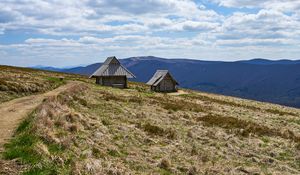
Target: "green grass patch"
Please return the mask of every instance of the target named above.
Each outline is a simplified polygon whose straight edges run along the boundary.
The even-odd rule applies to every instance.
[[[46,144],[48,145],[48,149],[51,154],[56,153],[60,153],[64,151],[66,149],[61,145],[50,143]]]
[[[170,170],[160,169],[159,174],[162,175],[172,175],[173,174]]]
[[[17,158],[21,159],[22,162],[26,163],[30,163],[34,164],[34,163],[38,162],[41,157],[34,150],[34,144],[38,142],[38,138],[33,134],[30,131],[31,126],[31,122],[33,118],[33,114],[30,115],[30,116],[21,123],[17,129],[16,134],[16,135],[9,144],[5,144],[5,151],[3,155],[5,159],[13,159]]]
[[[58,171],[58,167],[54,167],[53,165],[45,165],[41,167],[36,167],[32,168],[26,172],[23,173],[23,175],[52,175],[61,174]]]
[[[267,137],[262,137],[261,140],[265,143],[269,143],[270,141],[271,140]]]
[[[277,157],[277,159],[283,161],[290,160],[294,157],[293,153],[289,150],[285,150],[287,151],[281,152],[279,153]]]
[[[31,115],[22,122],[21,123],[18,127],[16,131],[16,134],[23,132],[24,132],[29,129],[31,128],[31,123],[33,119],[33,117],[32,117],[33,115]]]
[[[10,159],[10,160],[18,158],[20,159],[22,163],[33,164],[35,164],[39,162],[42,157],[36,152],[34,147],[37,142],[38,142],[38,138],[32,134],[30,133],[22,133],[14,138],[11,142],[5,145],[5,149],[6,149],[3,155],[5,159]]]
[[[46,80],[52,82],[56,83],[60,83],[64,81],[63,80],[59,78],[55,77],[47,77]]]
[[[43,139],[38,136],[33,126],[33,122],[35,117],[36,112],[33,112],[21,123],[17,129],[16,134],[12,140],[8,143],[4,145],[5,149],[3,153],[3,158],[9,160],[15,159],[19,159],[22,164],[27,164],[30,168],[22,174],[29,175],[37,175],[41,174],[46,175],[56,174],[60,174],[59,171],[69,171],[63,166],[59,166],[54,162],[49,159],[49,157],[42,152],[39,152],[37,148],[38,143],[42,143],[46,145],[48,150],[49,150],[50,154],[55,154],[63,152],[63,148],[59,145],[51,143],[46,143]]]
[[[119,151],[111,149],[112,150],[108,150],[108,154],[113,157],[120,157],[121,155]]]
[[[55,88],[62,85],[66,84],[66,81],[64,79],[56,77],[46,77],[46,81],[50,82],[50,83],[53,89],[54,88]]]

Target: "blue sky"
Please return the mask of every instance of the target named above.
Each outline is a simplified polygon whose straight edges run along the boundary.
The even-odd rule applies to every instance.
[[[205,60],[220,60],[229,61],[256,58],[266,58],[274,60],[281,59],[300,59],[300,1],[293,0],[180,0],[65,0],[0,0],[0,64],[23,66],[43,65],[61,67],[94,63],[103,61],[107,56],[115,55],[120,58],[151,55],[169,58],[189,58]]]

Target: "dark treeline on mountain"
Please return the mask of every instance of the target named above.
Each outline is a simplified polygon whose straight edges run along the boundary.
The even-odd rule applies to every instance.
[[[300,61],[283,60],[275,61],[260,59],[256,59],[244,61],[229,62],[215,61],[205,61],[185,59],[166,59],[149,56],[147,57],[134,57],[120,60],[131,72],[133,72],[137,77],[134,81],[147,82],[157,69],[168,69],[179,82],[181,87],[208,92],[251,99],[261,101],[275,103],[300,108]],[[92,74],[102,63],[98,63],[83,67],[59,70],[64,72],[88,75]]]

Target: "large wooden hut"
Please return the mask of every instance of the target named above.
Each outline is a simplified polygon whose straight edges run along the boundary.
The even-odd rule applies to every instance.
[[[122,88],[127,88],[127,78],[135,78],[134,74],[133,74],[123,66],[115,56],[111,56],[113,57],[108,57],[105,62],[101,65],[101,67],[94,72],[90,77],[91,78],[96,78],[96,84],[107,86]]]
[[[146,83],[151,86],[151,90],[159,92],[175,92],[177,91],[177,87],[178,83],[169,72],[168,70],[157,70],[155,74],[154,73],[153,77]]]

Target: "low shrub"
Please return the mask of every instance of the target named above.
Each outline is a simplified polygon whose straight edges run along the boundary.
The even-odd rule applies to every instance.
[[[78,132],[79,128],[78,125],[74,124],[71,124],[69,127],[69,131],[75,133],[73,132]]]
[[[278,136],[286,139],[290,139],[298,143],[300,143],[300,136],[289,130],[285,130],[284,132],[277,129],[271,128],[267,126],[261,125],[251,121],[248,121],[240,119],[233,117],[227,117],[213,114],[209,114],[202,117],[198,117],[196,121],[200,121],[204,122],[204,125],[209,126],[216,126],[221,127],[227,129],[240,129],[236,133],[243,136],[247,136],[251,133],[255,134],[259,136]]]
[[[210,126],[218,126],[227,129],[241,129],[239,133],[240,134],[244,136],[248,136],[251,132],[252,133],[259,135],[264,135],[271,136],[275,134],[275,131],[272,129],[265,126],[260,125],[256,123],[249,121],[242,120],[234,117],[227,117],[213,114],[209,114],[202,117],[197,118],[197,121],[203,121],[205,125]]]
[[[163,169],[168,170],[171,168],[171,164],[169,160],[165,158],[163,159],[162,159],[159,165],[159,167]]]
[[[170,128],[164,128],[148,123],[144,124],[143,127],[144,131],[149,132],[147,133],[160,136],[164,136],[168,138],[169,139],[175,139],[176,137],[176,131],[174,129]]]
[[[146,123],[143,127],[143,129],[147,132],[151,134],[157,135],[161,135],[160,136],[164,134],[164,129],[158,126],[148,123]]]

